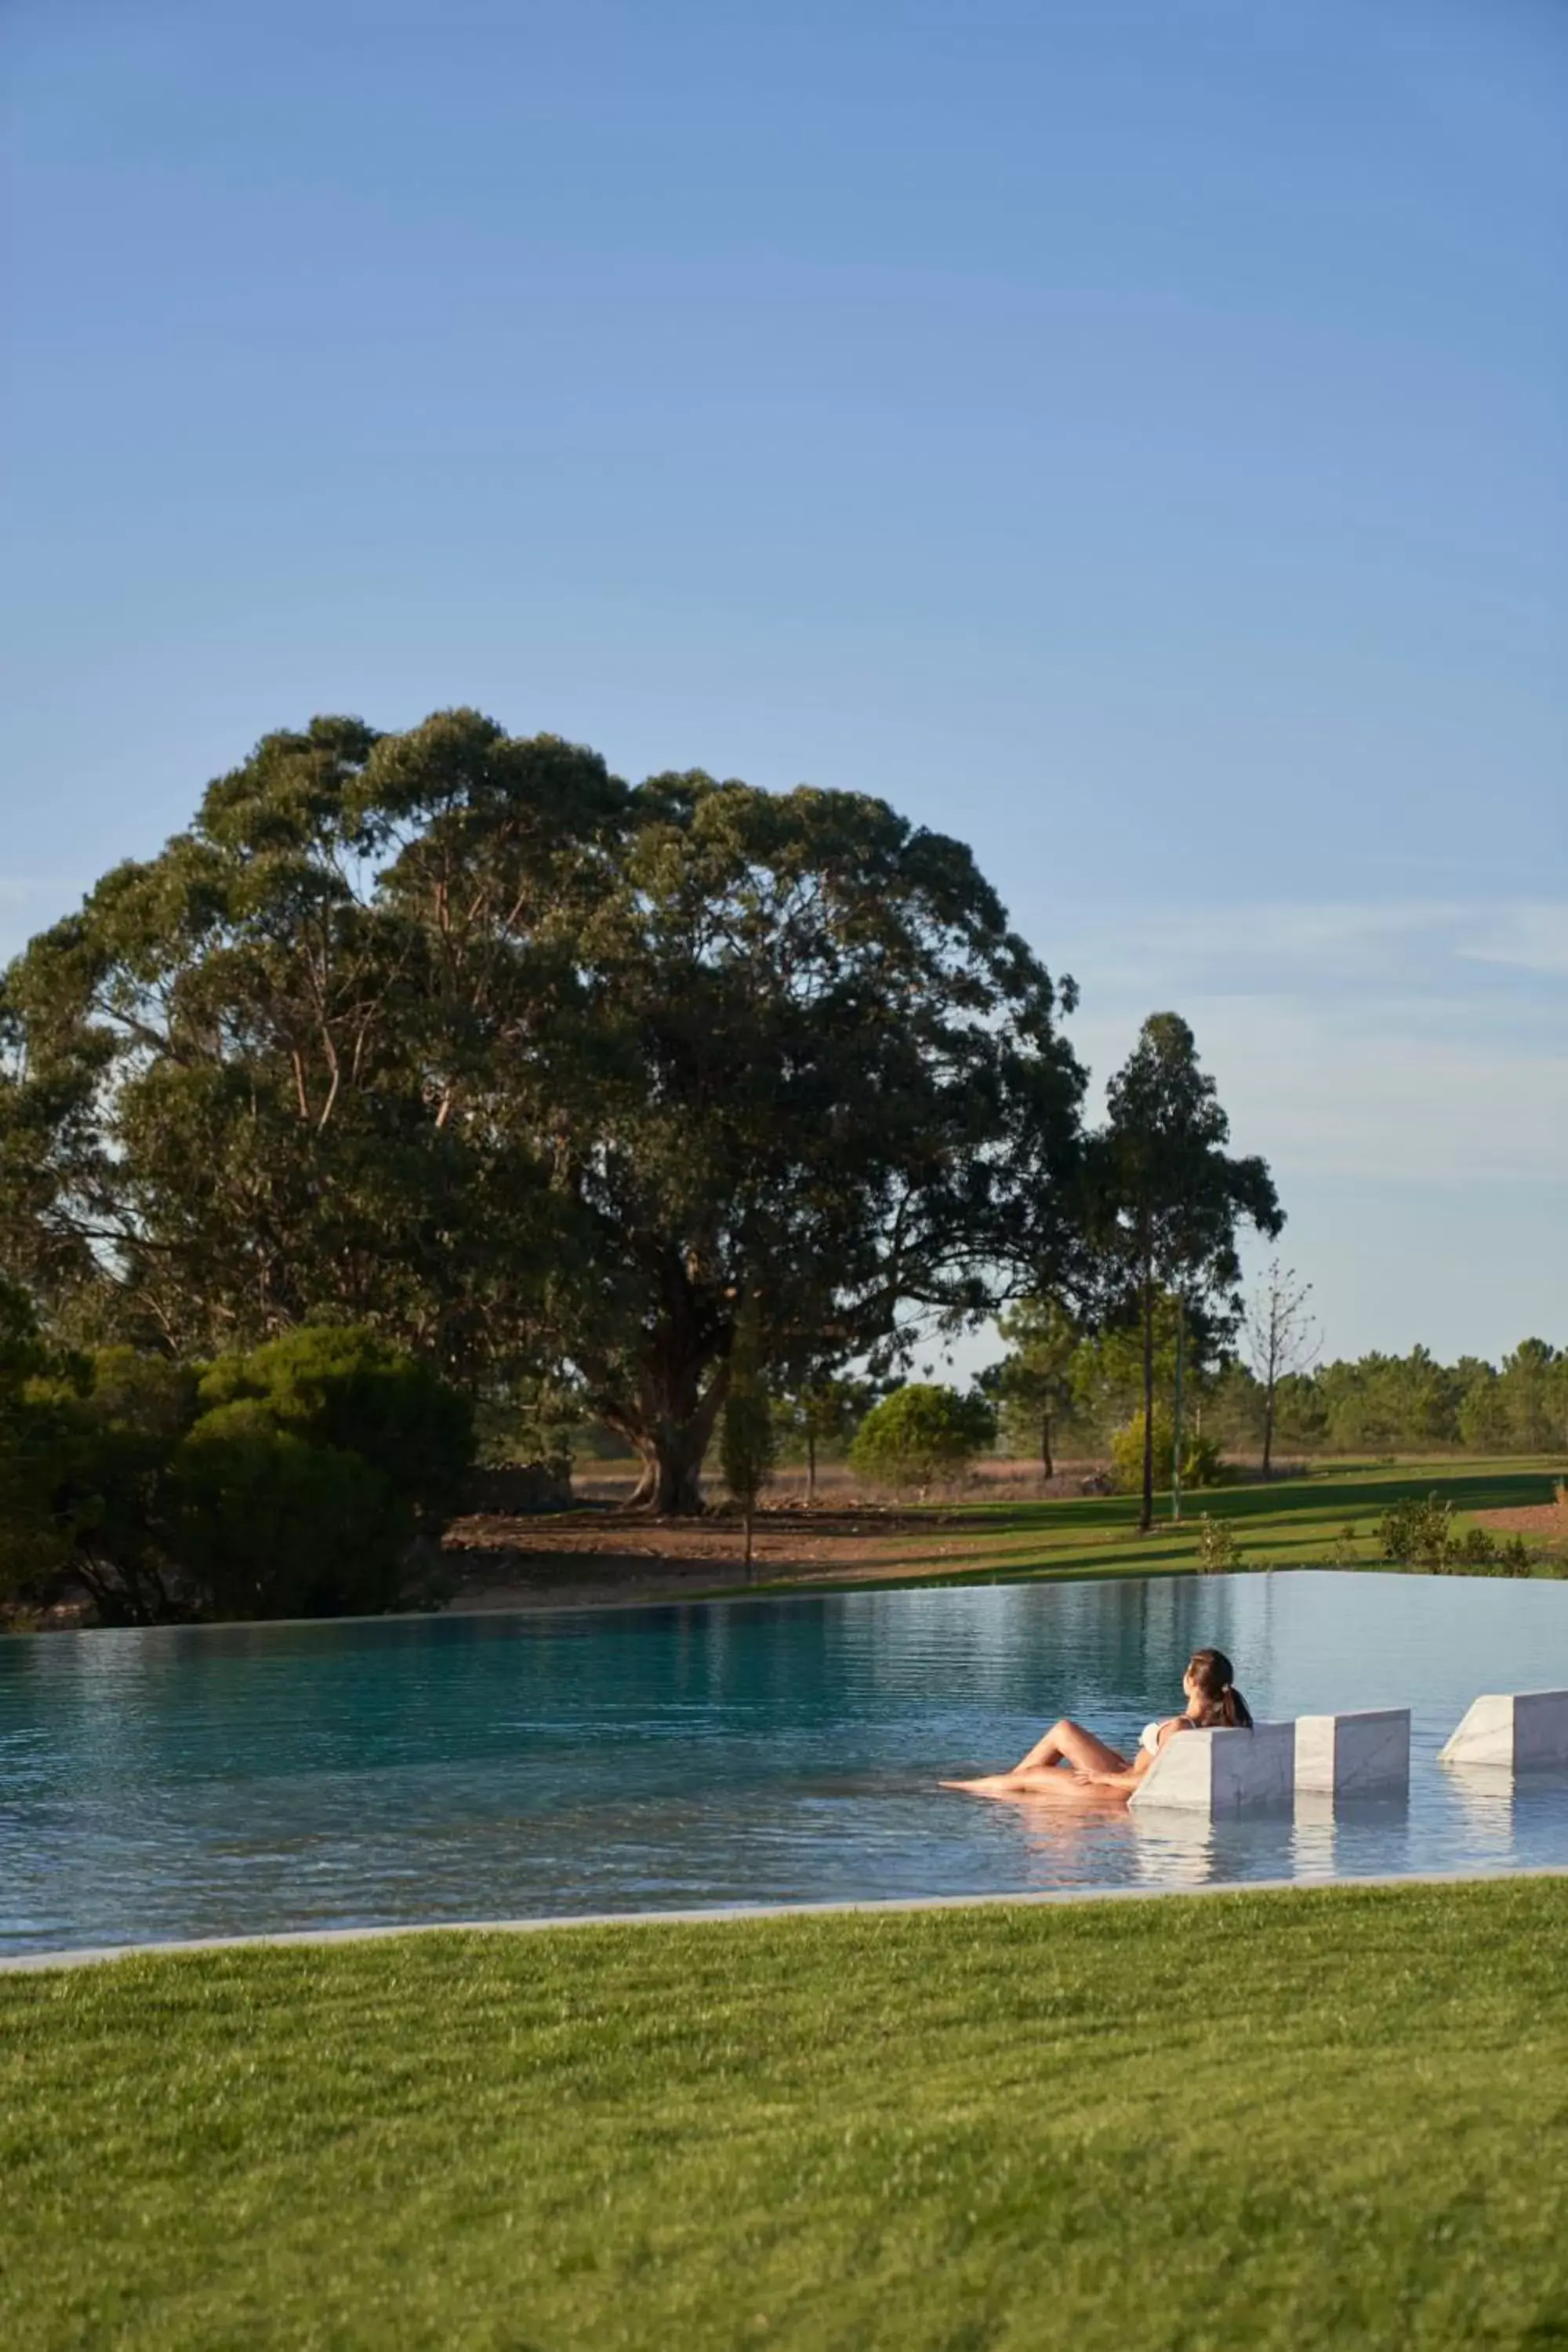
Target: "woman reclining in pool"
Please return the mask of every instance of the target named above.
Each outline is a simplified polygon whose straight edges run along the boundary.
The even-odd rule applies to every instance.
[[[1146,1725],[1136,1756],[1131,1762],[1116,1748],[1068,1718],[1059,1719],[1010,1772],[942,1785],[986,1794],[1069,1794],[1097,1789],[1130,1795],[1169,1740],[1187,1730],[1215,1727],[1250,1727],[1253,1718],[1241,1694],[1234,1687],[1232,1664],[1224,1654],[1211,1647],[1195,1651],[1183,1679],[1187,1706],[1184,1714]]]

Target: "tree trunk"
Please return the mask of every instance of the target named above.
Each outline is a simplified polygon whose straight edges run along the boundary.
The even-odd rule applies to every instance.
[[[1179,1297],[1177,1308],[1176,1348],[1175,1355],[1172,1467],[1172,1523],[1180,1523],[1182,1509],[1181,1471],[1183,1445],[1183,1389],[1184,1320],[1184,1300]]]
[[[729,1387],[729,1354],[734,1320],[727,1307],[722,1315],[696,1293],[679,1253],[667,1249],[658,1259],[659,1308],[634,1368],[615,1360],[586,1365],[591,1401],[605,1423],[634,1444],[644,1467],[628,1507],[676,1517],[703,1514],[700,1473]]]
[[[1054,1475],[1054,1465],[1052,1449],[1051,1412],[1047,1405],[1041,1412],[1041,1453],[1043,1479],[1049,1481]]]
[[[701,1468],[729,1385],[728,1363],[718,1365],[701,1396],[691,1396],[695,1380],[679,1402],[689,1404],[685,1412],[670,1409],[644,1422],[638,1414],[618,1403],[601,1406],[604,1419],[634,1444],[643,1465],[637,1487],[626,1507],[670,1517],[698,1517],[705,1512],[700,1486]]]
[[[701,1468],[707,1447],[707,1432],[695,1441],[689,1429],[667,1428],[635,1440],[644,1465],[626,1508],[651,1512],[658,1517],[699,1517],[705,1511],[700,1485]]]
[[[749,1584],[752,1580],[753,1549],[753,1504],[748,1499],[744,1512],[744,1570],[745,1581]]]
[[[1271,1474],[1271,1459],[1275,1411],[1274,1391],[1271,1384],[1266,1391],[1264,1436],[1261,1468],[1262,1478],[1267,1481]]]
[[[806,1433],[806,1450],[807,1474],[805,1499],[808,1506],[815,1501],[816,1473],[816,1444],[815,1433],[808,1427]]]
[[[1154,1381],[1153,1297],[1152,1278],[1146,1277],[1143,1285],[1142,1351],[1143,1412],[1142,1486],[1139,1532],[1147,1532],[1152,1528],[1153,1514],[1153,1402]]]

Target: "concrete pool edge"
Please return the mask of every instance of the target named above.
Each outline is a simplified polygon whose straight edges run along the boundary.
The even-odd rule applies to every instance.
[[[0,1975],[42,1972],[140,1959],[263,1949],[326,1948],[442,1934],[510,1936],[590,1928],[723,1925],[803,1917],[884,1916],[1010,1907],[1044,1907],[1289,1893],[1320,1894],[1372,1889],[1464,1886],[1568,1878],[1568,1863],[1507,1869],[1215,1882],[1201,1885],[1074,1887],[991,1894],[837,1900],[507,1918],[433,1920],[334,1928],[302,1929],[0,1956]]]

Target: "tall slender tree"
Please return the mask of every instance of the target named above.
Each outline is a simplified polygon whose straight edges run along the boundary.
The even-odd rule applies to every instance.
[[[1136,1320],[1142,1343],[1143,1447],[1141,1529],[1152,1525],[1156,1302],[1163,1291],[1177,1296],[1184,1314],[1212,1336],[1216,1323],[1234,1324],[1240,1313],[1237,1227],[1245,1221],[1271,1239],[1284,1223],[1273,1181],[1264,1160],[1226,1155],[1229,1127],[1213,1080],[1199,1066],[1193,1031],[1182,1017],[1167,1011],[1147,1018],[1132,1055],[1109,1084],[1107,1121],[1088,1156],[1089,1214],[1094,1239],[1100,1311],[1112,1319]]]
[[[738,1316],[730,1360],[726,1398],[721,1427],[721,1459],[726,1487],[743,1513],[745,1576],[750,1580],[753,1559],[755,1514],[761,1493],[772,1475],[776,1454],[776,1438],[764,1368],[760,1359],[760,1323],[755,1301],[747,1301]]]

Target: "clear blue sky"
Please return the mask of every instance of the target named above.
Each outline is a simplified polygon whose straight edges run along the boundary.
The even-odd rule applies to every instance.
[[[0,945],[17,945],[121,856],[149,854],[265,729],[347,709],[391,728],[457,701],[596,744],[628,776],[668,765],[868,789],[969,840],[1047,961],[1080,980],[1079,1046],[1103,1078],[1154,1006],[1188,1013],[1244,1146],[1272,1158],[1289,1214],[1286,1253],[1315,1282],[1331,1346],[1501,1349],[1530,1329],[1568,1342],[1568,10],[1560,0],[972,0],[957,5],[273,0],[266,6],[10,0],[0,16],[6,292]]]

